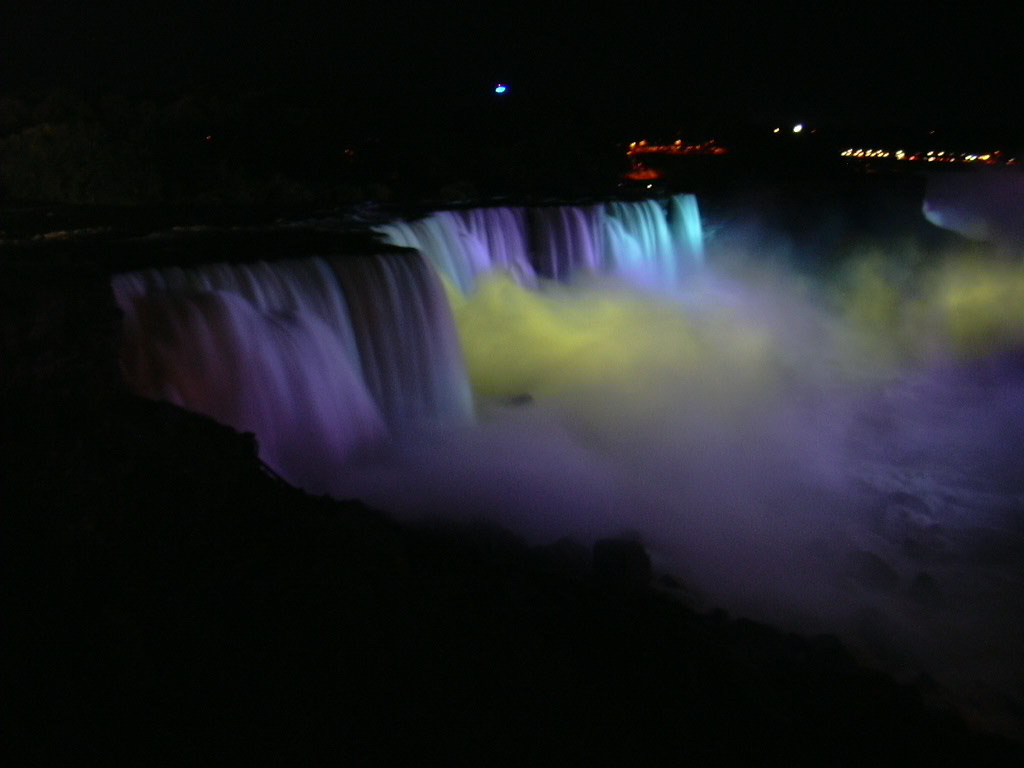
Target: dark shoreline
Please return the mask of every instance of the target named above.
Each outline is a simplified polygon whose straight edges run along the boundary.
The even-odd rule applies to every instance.
[[[263,763],[343,759],[368,764],[426,754],[499,763],[557,759],[597,762],[692,759],[710,765],[775,757],[838,764],[901,764],[920,758],[938,765],[1013,765],[1023,746],[971,731],[951,712],[925,708],[921,692],[859,665],[832,637],[803,638],[719,613],[701,614],[686,608],[675,584],[653,589],[646,557],[634,541],[606,541],[591,552],[570,542],[533,549],[501,530],[488,528],[406,528],[357,503],[309,497],[263,471],[252,438],[166,405],[114,393],[97,402],[23,400],[6,463],[16,504],[4,512],[8,597],[7,744],[37,764],[83,764],[120,759],[207,765],[228,756]]]

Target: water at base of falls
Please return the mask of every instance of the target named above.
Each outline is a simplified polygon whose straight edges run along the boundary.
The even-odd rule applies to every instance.
[[[1024,646],[1024,464],[1024,269],[1017,263],[946,254],[909,281],[901,252],[856,260],[837,287],[765,267],[772,260],[754,236],[745,261],[709,247],[706,266],[695,200],[684,196],[670,200],[533,210],[502,208],[442,212],[380,228],[395,244],[416,246],[423,254],[154,271],[118,276],[114,289],[126,314],[125,373],[138,392],[171,400],[256,434],[266,462],[304,488],[364,500],[404,520],[440,516],[496,522],[535,542],[638,532],[658,567],[679,576],[708,607],[714,606],[799,631],[837,633],[865,659],[911,678],[928,674],[981,716],[1009,718],[1024,699],[1024,669],[1014,649]],[[577,280],[582,275],[611,275],[625,280]],[[651,284],[688,290],[644,290]]]

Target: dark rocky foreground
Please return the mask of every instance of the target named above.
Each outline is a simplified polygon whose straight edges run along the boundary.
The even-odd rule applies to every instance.
[[[117,317],[102,268],[88,262],[5,262],[2,282],[4,450],[4,750],[11,764],[381,764],[430,760],[443,764],[760,764],[776,760],[819,765],[1020,765],[1021,746],[969,730],[954,714],[926,709],[918,692],[859,665],[833,638],[797,638],[754,623],[690,611],[672,585],[650,586],[649,562],[637,543],[602,542],[591,552],[569,542],[535,549],[493,529],[404,528],[360,504],[310,497],[279,482],[260,465],[252,438],[166,405],[143,401],[122,392],[116,372]]]

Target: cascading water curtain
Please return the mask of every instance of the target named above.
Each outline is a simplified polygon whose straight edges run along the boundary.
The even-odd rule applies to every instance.
[[[418,249],[444,277],[464,293],[472,290],[482,276],[497,272],[507,273],[523,286],[533,285],[539,277],[564,281],[584,272],[615,275],[671,287],[696,271],[703,265],[703,235],[696,197],[686,194],[663,200],[615,202],[600,205],[529,208],[501,207],[437,212],[419,220],[389,223],[376,229],[389,243]]]
[[[363,257],[301,260],[245,265],[212,264],[189,270],[174,268],[125,274],[114,277],[114,293],[124,315],[122,363],[129,386],[142,396],[167,400],[257,436],[262,460],[289,481],[310,491],[325,491],[336,468],[410,423],[468,421],[472,414],[471,399],[457,337],[442,286],[433,270],[412,252]]]

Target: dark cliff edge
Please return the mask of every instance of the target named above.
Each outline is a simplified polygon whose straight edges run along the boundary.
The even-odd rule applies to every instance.
[[[253,438],[166,404],[144,401],[124,391],[116,369],[119,316],[109,289],[109,273],[146,258],[60,244],[1,253],[0,308],[3,324],[4,502],[2,516],[4,608],[3,750],[18,764],[323,764],[372,765],[431,757],[448,764],[718,764],[786,759],[791,762],[836,765],[1018,765],[1021,745],[970,730],[955,714],[925,708],[920,693],[858,665],[833,637],[799,638],[744,620],[693,612],[672,583],[651,584],[648,558],[634,541],[602,542],[591,553],[570,542],[532,549],[500,529],[405,528],[359,503],[311,497],[282,483],[259,463]]]

